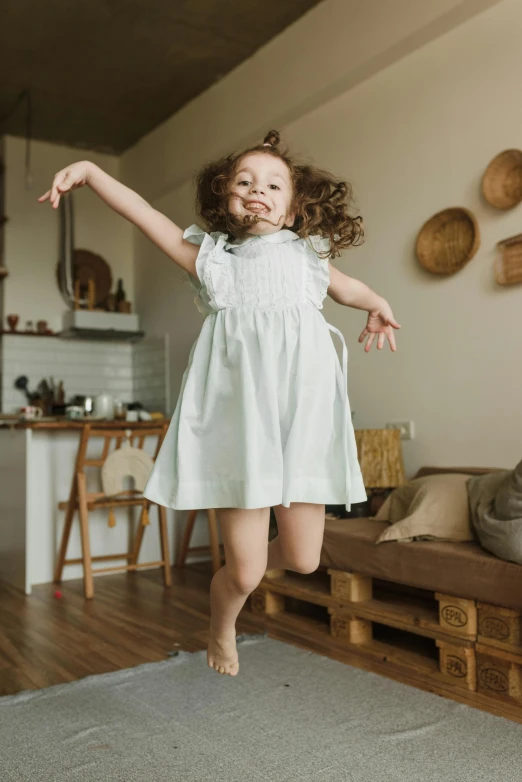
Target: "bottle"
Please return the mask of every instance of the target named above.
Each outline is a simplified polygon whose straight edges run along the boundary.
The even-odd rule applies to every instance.
[[[61,406],[65,404],[65,396],[64,383],[63,381],[59,381],[58,387],[56,391],[55,398],[56,404]]]
[[[120,304],[126,300],[126,295],[123,286],[123,281],[120,277],[118,280],[117,288],[115,296],[115,310],[120,312]]]
[[[125,420],[125,406],[120,398],[114,398],[114,416],[116,420]]]

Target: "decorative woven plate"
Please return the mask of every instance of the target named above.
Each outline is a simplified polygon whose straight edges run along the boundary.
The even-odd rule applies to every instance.
[[[89,279],[94,279],[95,287],[96,304],[99,305],[103,304],[112,287],[112,278],[111,269],[108,263],[100,256],[88,250],[80,249],[74,249],[74,279],[79,280],[81,285],[86,287]],[[58,262],[56,271],[58,284],[59,286],[59,281],[60,267]]]
[[[419,261],[425,269],[435,274],[446,275],[452,274],[460,270],[475,254],[480,244],[480,239],[477,221],[472,212],[462,207],[454,207],[442,211],[436,214],[425,223],[418,234],[416,245],[416,253]]]
[[[489,163],[482,180],[482,190],[484,197],[488,203],[497,208],[503,210],[512,208],[522,201],[522,151],[515,149],[510,149],[499,154]]]

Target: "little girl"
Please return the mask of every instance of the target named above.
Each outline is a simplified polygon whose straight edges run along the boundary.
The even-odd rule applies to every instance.
[[[195,302],[205,318],[199,337],[193,345],[170,426],[144,493],[150,500],[174,509],[217,508],[227,563],[212,577],[208,664],[221,674],[237,675],[239,669],[234,623],[249,594],[256,588],[267,569],[287,569],[309,574],[318,567],[325,522],[325,504],[352,504],[367,500],[358,460],[347,392],[347,349],[340,331],[327,323],[320,311],[326,294],[340,304],[368,311],[368,321],[359,338],[367,352],[375,340],[381,350],[387,337],[392,351],[396,350],[393,329],[400,329],[387,302],[362,283],[341,273],[328,261],[363,238],[361,218],[350,216],[351,192],[347,184],[312,166],[300,165],[278,148],[279,135],[272,130],[263,143],[205,166],[198,176],[197,209],[209,232],[195,225],[184,231],[128,188],[88,161],[77,162],[55,174],[51,189],[39,198],[57,208],[62,194],[87,184],[113,209],[136,225],[188,274],[198,292]],[[274,507],[279,534],[268,544],[270,507]],[[335,332],[342,340],[342,368],[329,331]]]

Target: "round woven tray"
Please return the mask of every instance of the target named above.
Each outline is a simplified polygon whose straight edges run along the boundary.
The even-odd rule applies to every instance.
[[[107,262],[100,256],[88,250],[80,249],[75,249],[73,258],[74,262],[74,281],[79,280],[81,286],[87,286],[89,278],[93,280],[95,284],[95,300],[96,305],[102,305],[110,291],[112,286],[112,277],[111,268]],[[58,261],[56,269],[56,273],[58,285],[60,288],[60,264]]]
[[[439,212],[429,219],[422,227],[418,235],[416,245],[416,255],[421,265],[427,270],[433,273],[443,275],[453,274],[462,268],[475,254],[480,244],[480,238],[477,221],[472,212],[462,207],[453,207]]]
[[[489,164],[483,176],[482,183],[482,192],[487,202],[496,208],[505,210],[512,208],[522,201],[522,151],[515,149],[510,149],[499,154]]]

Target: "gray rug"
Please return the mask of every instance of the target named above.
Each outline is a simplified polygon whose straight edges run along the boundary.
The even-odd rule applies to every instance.
[[[207,667],[205,653],[180,653],[166,661],[84,679],[77,682],[0,698],[0,756],[1,782],[314,782],[520,782],[522,771],[522,726],[262,636],[243,637],[240,647],[241,670],[237,678],[221,676]]]

